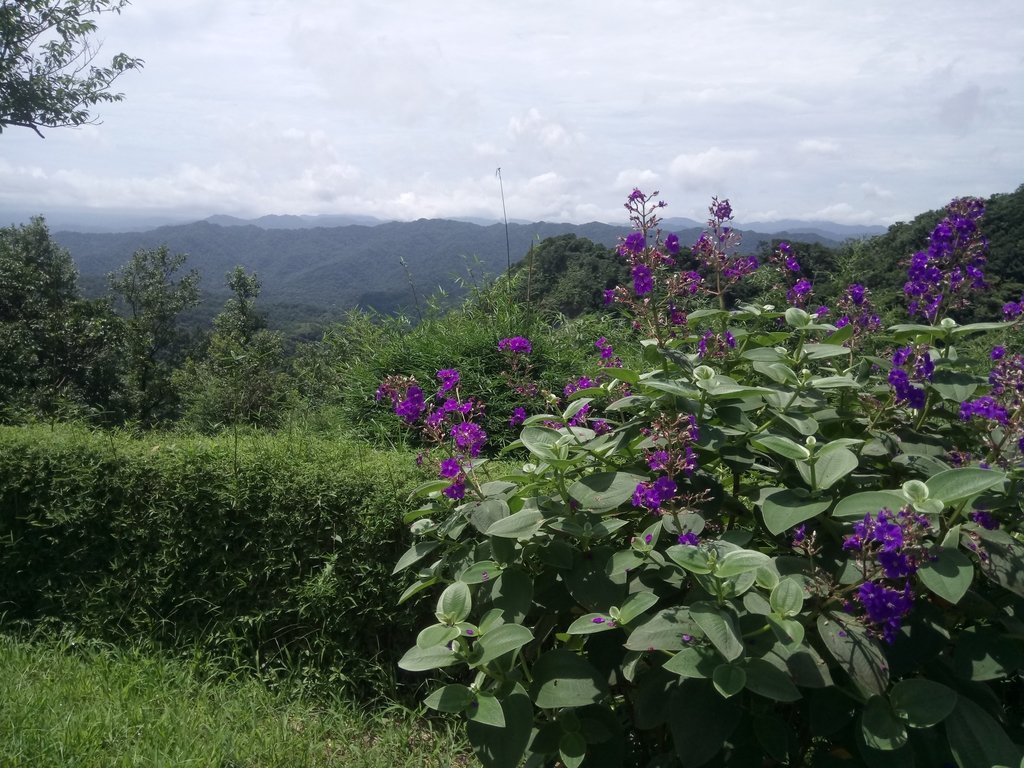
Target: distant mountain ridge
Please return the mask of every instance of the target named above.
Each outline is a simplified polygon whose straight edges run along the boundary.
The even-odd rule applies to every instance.
[[[508,264],[524,258],[533,243],[568,232],[611,247],[627,232],[627,227],[594,222],[581,225],[544,222],[508,224],[508,250],[504,224],[483,225],[442,219],[335,226],[309,226],[318,217],[262,217],[260,225],[235,219],[228,225],[207,220],[181,225],[164,226],[142,232],[107,233],[55,232],[53,237],[70,252],[80,272],[83,289],[94,296],[106,293],[106,276],[128,262],[135,250],[166,245],[172,252],[189,254],[188,267],[200,271],[202,290],[214,301],[225,294],[224,275],[238,265],[257,273],[263,285],[260,303],[273,317],[274,305],[291,307],[290,315],[338,315],[356,306],[386,312],[411,307],[440,288],[455,297],[464,291],[464,282],[504,272]],[[745,251],[755,251],[760,242],[774,237],[766,233],[743,232]],[[702,231],[699,225],[684,229],[672,228],[684,243],[692,243]],[[838,241],[809,232],[792,238],[835,246]]]

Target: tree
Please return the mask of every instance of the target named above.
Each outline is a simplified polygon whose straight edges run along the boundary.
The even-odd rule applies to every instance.
[[[120,13],[130,0],[0,0],[0,133],[8,126],[27,127],[44,136],[39,128],[77,126],[98,122],[90,109],[98,104],[121,101],[124,95],[110,91],[112,84],[125,72],[143,67],[142,60],[119,53],[105,66],[93,65],[100,47],[92,38],[97,29],[94,17],[104,13]]]
[[[184,398],[184,420],[202,431],[211,431],[226,425],[250,424],[260,426],[273,426],[278,422],[287,401],[289,381],[285,368],[281,334],[263,328],[263,319],[253,309],[261,287],[258,277],[237,266],[227,277],[227,284],[233,295],[228,299],[222,312],[214,318],[214,330],[204,357],[190,360],[174,375]]]
[[[198,272],[194,269],[179,279],[174,278],[187,259],[187,254],[171,255],[166,245],[156,249],[136,251],[129,263],[110,277],[111,289],[124,305],[127,317],[126,324],[129,379],[135,398],[134,412],[144,425],[152,425],[171,417],[177,404],[177,397],[171,382],[171,373],[184,356],[181,342],[183,335],[178,326],[178,317],[181,312],[199,303]]]
[[[107,301],[83,300],[79,294],[76,271],[69,253],[53,241],[43,220],[38,217],[26,226],[0,228],[0,407],[6,419],[79,413],[86,409],[105,413],[108,417],[120,409],[117,405],[123,326]]]

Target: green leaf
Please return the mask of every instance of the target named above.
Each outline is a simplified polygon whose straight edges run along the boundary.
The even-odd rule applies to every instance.
[[[805,447],[786,437],[775,435],[765,435],[750,441],[752,445],[759,449],[777,454],[793,460],[806,460],[811,456],[810,451]]]
[[[468,515],[470,522],[478,532],[484,533],[496,522],[509,516],[510,512],[508,505],[503,499],[487,499],[482,501],[467,504],[464,511]]]
[[[997,487],[1001,488],[1006,478],[1005,473],[992,469],[987,470],[973,467],[962,467],[944,471],[934,475],[926,481],[929,491],[929,498],[938,498],[948,505],[965,500]]]
[[[690,572],[700,574],[709,574],[712,570],[707,552],[698,546],[690,545],[672,545],[665,552],[671,560]]]
[[[498,577],[501,573],[501,569],[498,563],[491,560],[477,562],[469,567],[460,574],[459,580],[467,584],[476,584],[492,581]]]
[[[945,685],[923,678],[908,678],[895,683],[888,695],[895,713],[914,728],[929,728],[936,725],[950,715],[956,706],[958,698],[956,693]]]
[[[633,595],[623,603],[619,610],[618,622],[623,625],[631,622],[657,603],[658,597],[652,592],[643,591]]]
[[[699,626],[691,619],[688,609],[684,607],[675,607],[660,611],[638,626],[627,637],[625,645],[628,650],[639,651],[677,651],[685,647],[683,636],[700,634]]]
[[[830,612],[818,616],[817,623],[819,634],[829,652],[865,698],[886,693],[889,681],[888,663],[882,650],[877,641],[870,637],[865,629],[855,621]]]
[[[955,337],[979,332],[1004,329],[1012,326],[1013,322],[993,322],[981,322],[968,324],[954,327],[951,334]]]
[[[630,500],[638,484],[647,480],[647,476],[624,472],[604,472],[590,475],[572,484],[568,490],[570,497],[577,501],[582,509],[600,513],[611,510]]]
[[[520,438],[523,444],[532,454],[545,461],[559,458],[555,445],[561,437],[560,433],[553,429],[541,426],[528,426],[521,431]]]
[[[472,604],[470,590],[467,584],[463,582],[454,582],[445,589],[439,598],[435,615],[440,623],[447,624],[455,624],[463,621],[468,617]]]
[[[874,517],[882,508],[887,508],[892,511],[898,510],[907,502],[899,491],[867,491],[846,496],[837,503],[831,516],[840,519],[853,519],[862,520],[867,513]]]
[[[985,710],[965,696],[959,696],[952,715],[945,720],[945,729],[950,748],[959,768],[992,768],[996,766],[1019,766],[1021,759],[1020,750],[1010,739],[1002,727]]]
[[[519,624],[507,623],[499,626],[483,634],[476,642],[476,647],[480,652],[480,656],[476,658],[475,666],[481,666],[487,664],[505,654],[519,649],[533,640],[533,635],[530,629]]]
[[[664,670],[686,678],[710,678],[719,664],[718,656],[711,648],[704,646],[686,646],[673,655],[663,666]]]
[[[502,706],[500,702],[493,694],[480,692],[470,706],[468,710],[469,721],[497,728],[504,728],[506,723]]]
[[[908,738],[906,728],[892,710],[887,699],[883,696],[879,695],[870,698],[861,714],[861,729],[865,743],[871,748],[884,751],[890,751],[898,749],[906,744]]]
[[[919,568],[917,573],[920,580],[932,593],[955,605],[960,601],[972,584],[974,576],[974,566],[970,558],[953,548],[936,547],[928,550],[928,558]]]
[[[805,629],[803,624],[796,620],[791,618],[781,618],[773,616],[767,616],[766,619],[777,639],[784,646],[796,646],[803,642],[805,635]]]
[[[804,345],[803,350],[806,358],[812,360],[823,359],[840,356],[849,356],[852,351],[848,348],[840,345],[821,343],[810,343]]]
[[[559,741],[559,753],[562,762],[566,768],[578,768],[582,763],[586,755],[586,741],[581,733],[575,731],[563,733]]]
[[[549,651],[538,658],[533,667],[533,680],[530,691],[531,696],[536,706],[542,709],[583,706],[600,701],[607,695],[607,680],[588,662],[582,657],[566,649],[559,648]]]
[[[802,698],[800,691],[793,682],[790,676],[766,660],[758,658],[751,658],[746,665],[746,685],[747,689],[761,696],[775,701],[786,702],[791,702]]]
[[[814,463],[815,490],[823,490],[831,487],[856,469],[859,463],[856,454],[844,447],[828,450],[822,449],[819,453],[817,459]]]
[[[771,592],[769,601],[773,611],[784,617],[796,616],[802,610],[804,599],[804,591],[802,586],[796,579],[786,578],[781,580]]]
[[[808,500],[806,495],[800,493],[796,490],[784,489],[768,491],[761,500],[762,513],[766,527],[773,534],[778,535],[793,527],[826,511],[831,504],[829,499],[814,500]]]
[[[726,660],[731,661],[741,656],[744,651],[744,646],[734,619],[731,614],[706,601],[700,601],[689,606],[689,612],[691,617],[710,641]]]
[[[402,594],[398,599],[397,604],[401,605],[409,599],[420,592],[433,586],[440,581],[440,577],[434,576],[424,580],[419,580],[410,585]]]
[[[741,720],[742,710],[734,701],[725,699],[718,694],[709,682],[694,680],[686,680],[676,689],[668,703],[669,727],[677,757],[682,768],[698,768],[711,760],[723,747]]]
[[[437,711],[451,713],[463,712],[475,699],[474,693],[467,686],[456,684],[451,684],[436,690],[424,699],[424,705]]]
[[[618,628],[617,623],[606,614],[600,613],[589,613],[578,618],[570,625],[566,631],[567,634],[572,635],[594,634]]]
[[[401,557],[392,571],[392,576],[417,562],[440,546],[441,542],[435,540],[418,542],[410,547]]]
[[[533,595],[533,582],[529,574],[519,568],[511,567],[505,569],[495,582],[491,592],[491,601],[494,607],[501,610],[504,620],[508,623],[520,623],[532,607]]]
[[[754,571],[770,562],[770,558],[763,553],[753,550],[736,550],[728,553],[716,563],[712,573],[719,578],[727,578],[751,571]]]
[[[516,684],[511,693],[498,698],[502,708],[505,726],[498,728],[471,720],[467,724],[467,737],[477,757],[485,768],[518,768],[523,761],[531,736],[534,720],[534,708],[525,690],[520,684]]]
[[[715,688],[724,698],[729,698],[742,691],[746,683],[747,677],[746,673],[742,667],[727,663],[718,665],[713,672],[712,679]]]
[[[456,654],[445,646],[435,646],[427,649],[414,647],[405,653],[398,663],[399,668],[412,672],[420,672],[450,666],[461,660]]]
[[[445,646],[461,634],[460,630],[457,627],[439,623],[426,627],[418,633],[416,643],[419,648],[423,649],[427,649],[437,646]]]
[[[989,532],[979,528],[978,532],[984,540],[984,546],[987,558],[980,562],[979,568],[989,580],[1018,595],[1024,597],[1024,546],[1014,539],[1004,534],[999,537],[994,536],[998,532]]]
[[[938,369],[934,374],[930,387],[937,392],[943,399],[957,403],[970,399],[979,386],[979,379],[971,375],[943,369]]]
[[[525,509],[501,519],[492,524],[486,531],[486,535],[504,538],[529,539],[539,530],[544,521],[543,515],[540,511],[532,509]]]

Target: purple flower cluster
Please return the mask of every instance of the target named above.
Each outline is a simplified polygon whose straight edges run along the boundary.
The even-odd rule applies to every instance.
[[[634,265],[631,271],[633,280],[634,292],[638,297],[643,296],[653,291],[653,276],[650,267],[643,263]]]
[[[512,413],[509,419],[509,426],[514,427],[523,423],[527,417],[526,409],[520,406],[513,409]]]
[[[852,347],[859,339],[866,335],[880,330],[882,326],[881,320],[870,301],[868,289],[864,286],[859,284],[850,284],[838,301],[837,310],[840,315],[835,324],[839,329],[848,325],[853,325],[853,335],[847,345]]]
[[[810,298],[812,291],[812,284],[807,278],[799,278],[787,292],[787,300],[791,306],[804,307]]]
[[[967,421],[976,416],[1005,425],[1008,421],[1008,415],[1005,409],[992,397],[986,395],[970,401],[963,401],[960,406],[960,417],[962,421]]]
[[[913,595],[909,582],[905,582],[902,591],[876,582],[869,581],[860,585],[856,597],[863,608],[867,620],[879,628],[886,642],[893,643],[905,617],[909,614],[913,606]]]
[[[888,382],[894,388],[896,404],[905,403],[910,407],[919,410],[924,408],[927,398],[927,394],[924,388],[916,385],[932,380],[934,373],[934,365],[926,345],[921,345],[916,347],[903,347],[896,350],[892,357],[893,366],[888,375]]]
[[[988,246],[987,240],[978,232],[978,222],[984,213],[984,203],[978,198],[960,198],[952,201],[946,208],[946,215],[931,232],[927,249],[916,253],[911,257],[904,292],[909,299],[908,308],[911,315],[919,314],[932,323],[936,320],[940,312],[965,306],[969,292],[986,289],[983,270]]]
[[[660,509],[661,505],[671,501],[678,491],[678,486],[669,476],[664,475],[653,481],[640,483],[636,486],[632,498],[632,502],[635,507],[643,508],[655,513]]]
[[[512,352],[510,353],[527,355],[532,353],[532,346],[529,340],[521,336],[506,338],[501,339],[498,344],[499,351]]]
[[[708,330],[701,337],[698,342],[698,356],[701,358],[709,357],[714,358],[723,358],[727,356],[729,349],[735,349],[736,345],[736,340],[733,334],[727,330],[722,333],[718,333]]]
[[[1024,315],[1024,295],[1022,295],[1020,300],[1016,302],[1009,302],[1003,305],[1002,311],[1005,319],[1008,320],[1013,320]]]

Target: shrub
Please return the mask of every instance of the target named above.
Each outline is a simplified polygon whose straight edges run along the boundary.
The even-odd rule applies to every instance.
[[[199,652],[271,678],[281,674],[319,680],[361,695],[394,693],[394,661],[412,636],[418,613],[396,606],[390,565],[402,548],[398,505],[418,476],[406,454],[383,454],[353,443],[263,437],[239,440],[152,436],[144,441],[62,427],[0,429],[0,536],[5,544],[0,569],[0,611],[8,622],[66,625],[98,638],[141,638],[185,652]]]
[[[954,201],[925,250],[913,257],[906,293],[921,319],[880,330],[864,290],[851,285],[838,323],[808,302],[812,285],[791,281],[786,311],[728,301],[735,286],[763,266],[736,251],[729,202],[713,200],[708,231],[688,254],[658,229],[658,200],[635,189],[627,203],[635,228],[618,247],[633,280],[611,294],[643,334],[644,364],[632,370],[605,360],[601,378],[589,379],[556,408],[527,418],[516,443],[523,467],[494,480],[480,478],[485,437],[476,420],[478,405],[447,371],[436,398],[411,379],[392,376],[383,388],[405,421],[419,424],[443,451],[430,461],[440,476],[417,489],[423,505],[407,514],[415,541],[396,566],[414,574],[402,599],[437,590],[434,618],[399,664],[408,671],[445,670],[452,674],[425,699],[431,709],[466,715],[470,740],[484,765],[646,766],[897,765],[1018,766],[1024,741],[1022,484],[1024,453],[1024,357],[996,347],[987,360],[968,360],[956,351],[962,339],[1011,327],[1010,321],[959,325],[943,316],[983,285],[978,201]],[[527,370],[527,339],[505,341],[512,371]],[[884,332],[891,349],[885,357],[863,351]]]

